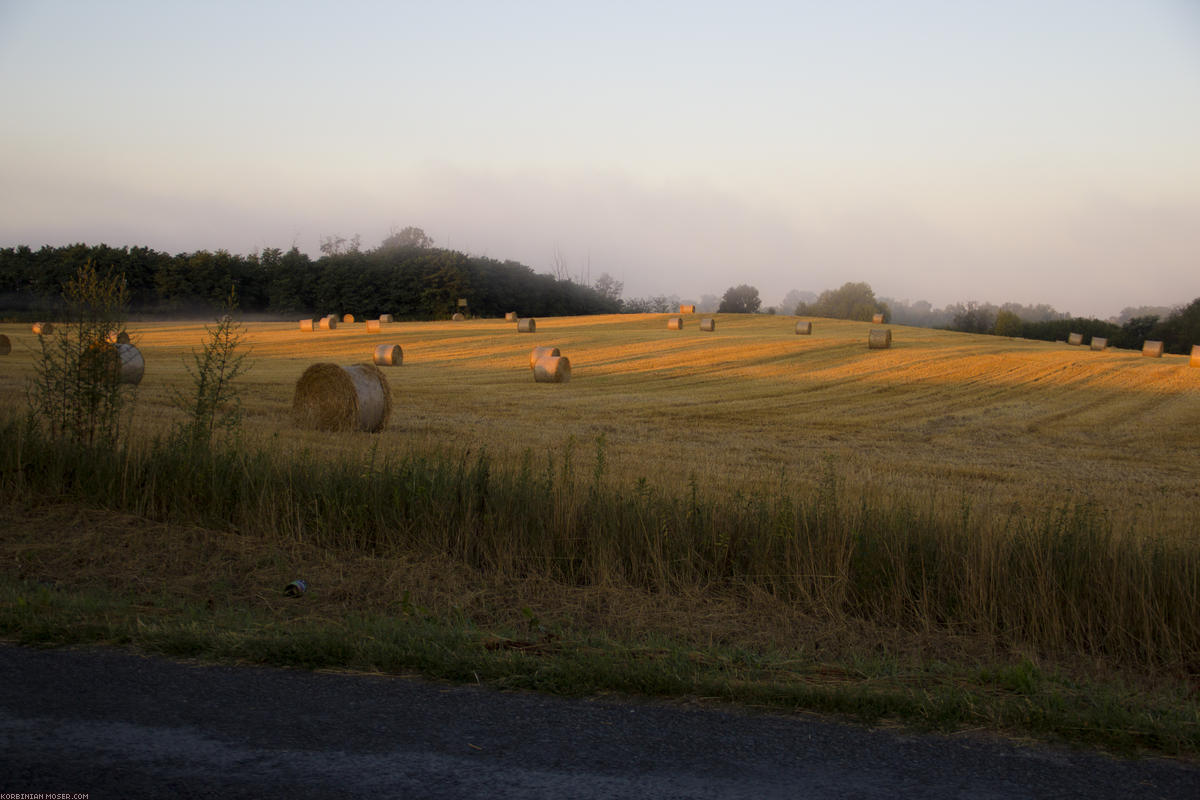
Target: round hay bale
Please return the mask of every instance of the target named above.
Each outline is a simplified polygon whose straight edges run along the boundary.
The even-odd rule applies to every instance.
[[[53,324],[49,322],[35,322],[32,326],[32,332],[37,335],[50,335],[53,331]]]
[[[12,348],[11,341],[7,335],[0,334],[0,355],[7,355],[11,353]]]
[[[798,335],[811,335],[812,331],[812,321],[798,321],[795,325],[795,333]]]
[[[1090,349],[1094,351],[1103,351],[1107,346],[1107,339],[1104,337],[1099,337],[1093,336],[1090,345]]]
[[[682,330],[683,326],[683,321],[681,317],[675,317],[668,319],[667,326],[668,330]]]
[[[394,318],[392,314],[381,314],[378,321],[382,324],[390,324],[394,322]]]
[[[318,329],[318,323],[312,319],[299,320],[299,329],[303,332],[312,332]]]
[[[461,313],[457,312],[453,314],[451,319],[454,321],[461,321],[465,320],[465,316]]]
[[[390,415],[392,404],[390,387],[383,373],[373,364],[357,364],[344,366],[328,363],[320,363],[309,366],[296,383],[292,409],[294,422],[301,428],[329,431],[343,431],[352,430],[374,432],[384,429]]]
[[[112,344],[129,344],[131,340],[129,335],[126,331],[122,330],[120,331],[113,331],[108,334],[107,341]]]
[[[530,360],[530,367],[533,369],[537,361],[543,357],[557,357],[561,355],[559,348],[550,346],[540,346],[535,348],[531,351]]]
[[[114,344],[106,340],[95,342],[88,347],[79,355],[79,367],[85,381],[98,380],[105,383],[115,377],[117,383],[135,385],[139,384],[144,374],[144,360],[139,350],[131,344],[125,343]]]
[[[381,331],[382,322],[376,320],[368,320],[365,324],[367,333],[377,333]]]
[[[877,325],[884,324],[884,315],[881,313],[875,313],[873,316],[872,323]]]
[[[1067,342],[1070,345],[1082,345],[1083,341],[1083,334],[1073,332],[1069,334]]]
[[[523,332],[532,333],[536,331],[536,324],[534,318],[523,318],[518,321],[518,332]]]
[[[401,366],[403,356],[401,346],[393,344],[384,344],[376,347],[374,353],[374,364],[382,366]]]
[[[1190,356],[1190,360],[1189,363],[1191,367],[1200,367],[1200,345],[1193,345]]]
[[[1162,341],[1145,340],[1142,353],[1144,357],[1161,358],[1164,351],[1164,346]]]
[[[560,356],[544,356],[535,362],[533,369],[535,382],[564,383],[569,381],[571,376],[571,366],[568,358]]]
[[[352,324],[356,321],[352,314],[345,314],[342,318],[342,322],[346,324]]]
[[[715,331],[715,320],[712,318],[702,318],[699,324],[699,329],[702,331],[711,332]]]
[[[892,338],[890,329],[870,329],[869,334],[869,342],[868,340],[869,349],[885,349],[890,348]]]
[[[679,305],[679,314],[696,314],[696,307],[693,303],[688,305]]]
[[[144,374],[145,365],[143,357],[139,350],[133,344],[125,343],[116,343],[115,347],[120,358],[119,373],[119,383],[135,385],[139,384]]]
[[[505,317],[505,321],[513,322],[519,319],[517,312],[506,312]]]
[[[320,318],[319,325],[320,330],[334,330],[337,326],[337,320],[335,316],[332,315]]]

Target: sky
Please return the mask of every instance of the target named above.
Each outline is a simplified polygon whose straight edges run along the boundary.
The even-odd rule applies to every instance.
[[[1051,304],[1061,311],[1106,318],[1131,305],[1179,305],[1200,296],[1200,0],[797,0],[793,2],[292,2],[80,2],[0,0],[0,246],[75,243],[146,246],[173,253],[222,248],[238,254],[294,245],[316,257],[323,237],[359,235],[366,248],[406,225],[421,227],[441,246],[552,271],[557,258],[577,280],[608,273],[625,283],[625,296],[722,294],[731,284],[750,283],[770,306],[791,290],[817,291],[866,280],[879,295],[942,305],[968,300]]]

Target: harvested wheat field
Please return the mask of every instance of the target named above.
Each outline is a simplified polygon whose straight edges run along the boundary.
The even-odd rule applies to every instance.
[[[809,337],[795,336],[796,317],[718,314],[719,339],[693,328],[668,332],[667,314],[540,319],[535,335],[517,338],[501,319],[391,324],[388,334],[404,350],[404,367],[389,380],[397,413],[383,433],[325,433],[295,429],[290,416],[293,388],[307,366],[318,361],[348,364],[370,360],[378,341],[361,327],[328,330],[318,337],[298,330],[295,321],[248,324],[251,370],[243,380],[246,439],[271,440],[278,452],[362,451],[375,442],[381,452],[485,448],[499,459],[562,457],[570,446],[581,471],[586,471],[601,435],[610,474],[626,480],[749,491],[788,485],[809,489],[833,466],[848,492],[936,499],[951,513],[963,504],[997,517],[1037,506],[1092,499],[1119,524],[1150,533],[1196,535],[1200,522],[1200,371],[1176,354],[1148,360],[1138,351],[1093,351],[1067,345],[895,326],[890,350],[869,350],[865,345],[871,324],[822,319]],[[170,398],[188,383],[185,362],[204,337],[204,323],[132,323],[147,371],[137,392],[135,434],[159,433],[180,418]],[[38,342],[25,325],[0,325],[14,345],[0,378],[0,403],[22,408]],[[572,381],[552,392],[532,392],[528,374],[530,349],[548,342],[571,354]]]

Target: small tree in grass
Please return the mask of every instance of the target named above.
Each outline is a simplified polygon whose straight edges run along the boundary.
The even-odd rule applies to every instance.
[[[193,390],[190,394],[176,393],[176,404],[187,413],[188,419],[178,429],[178,436],[191,446],[208,447],[216,431],[221,429],[234,434],[240,425],[242,416],[240,398],[234,381],[248,370],[249,366],[245,361],[249,351],[239,351],[244,343],[246,328],[234,317],[237,306],[236,290],[232,286],[221,313],[214,326],[204,326],[208,335],[200,349],[192,351],[192,363],[184,365],[192,380]]]
[[[121,358],[113,343],[124,326],[129,296],[124,276],[115,274],[100,275],[89,259],[65,284],[63,292],[67,318],[50,333],[39,337],[40,357],[35,366],[35,374],[27,394],[31,415],[43,423],[51,437],[86,444],[112,445],[119,438],[121,413],[129,387],[120,382]]]

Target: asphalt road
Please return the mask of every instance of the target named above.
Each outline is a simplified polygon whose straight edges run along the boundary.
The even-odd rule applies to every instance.
[[[812,718],[684,708],[657,703],[567,699],[442,685],[398,677],[320,673],[266,668],[195,665],[112,650],[35,650],[0,643],[0,793],[86,793],[89,799],[159,797],[272,798],[706,798],[1200,798],[1200,766],[1163,760],[1126,761],[1069,749],[1021,745],[979,733],[945,737],[867,728]]]

